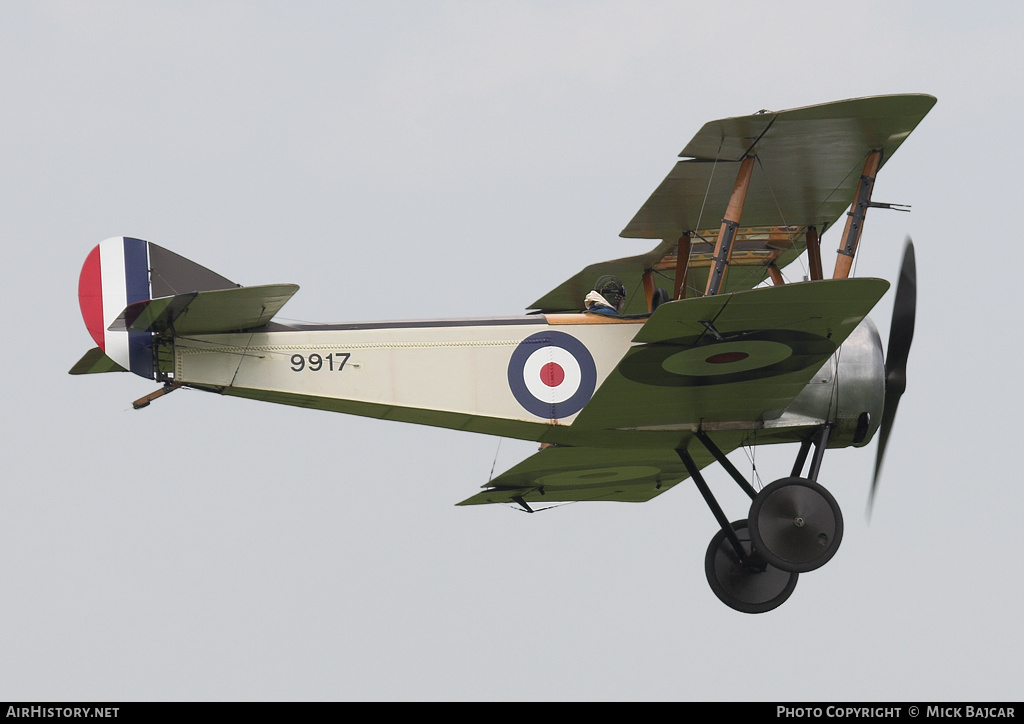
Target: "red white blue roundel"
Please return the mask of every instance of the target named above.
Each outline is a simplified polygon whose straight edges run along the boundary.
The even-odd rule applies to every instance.
[[[519,404],[530,413],[548,419],[558,419],[570,416],[582,410],[593,394],[597,382],[596,365],[588,349],[577,339],[565,333],[554,331],[547,331],[531,335],[521,342],[512,354],[507,371],[509,387]]]

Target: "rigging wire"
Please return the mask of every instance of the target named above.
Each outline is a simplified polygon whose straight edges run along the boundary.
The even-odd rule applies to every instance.
[[[724,143],[725,137],[722,135],[718,149],[716,150],[716,154],[712,169],[706,189],[703,201],[697,219],[696,229],[700,229],[704,209],[707,201],[719,158],[721,149]]]
[[[773,199],[783,225],[788,228],[784,214],[775,194],[773,186],[772,186],[765,167],[760,156],[755,156],[755,157],[760,168],[762,169],[765,180]]]
[[[853,267],[850,274],[851,277],[856,277],[857,269],[861,255],[860,251],[862,247],[863,241],[863,232],[862,230],[860,239],[858,239],[857,249],[855,251],[853,263]]]
[[[804,262],[804,258],[807,253],[806,248],[805,251],[796,258],[799,263],[801,268],[803,278],[807,281],[810,277],[810,272],[808,268]]]
[[[502,440],[504,438],[499,438],[497,448],[488,479],[488,483],[493,479],[496,463],[500,449]]]
[[[251,332],[243,352],[239,356],[238,364],[230,382],[228,388],[233,387],[239,371],[244,360],[244,357],[249,356],[248,351],[251,345],[251,343],[255,335],[255,332]]]
[[[152,277],[154,277],[164,282],[174,295],[178,295],[180,293],[174,285],[170,283],[168,279],[161,274],[155,272],[151,267],[149,270]]]
[[[752,485],[756,485],[757,489],[761,489],[764,487],[756,463],[756,431],[752,431],[744,440],[742,447],[751,465],[751,481]]]
[[[582,501],[566,501],[558,504],[553,504],[543,508],[538,508],[527,511],[515,504],[507,504],[506,507],[509,507],[516,512],[529,514],[542,512],[558,508],[577,503]]]
[[[790,227],[786,220],[785,215],[779,202],[767,171],[760,156],[756,156],[757,162],[763,172],[763,176],[771,194],[783,226],[788,230]],[[804,277],[808,279],[809,275],[807,268],[803,264],[802,254],[796,259],[800,262]],[[783,273],[783,277],[786,282],[790,281]],[[778,270],[782,273],[781,269]],[[791,235],[791,239],[794,237]]]
[[[536,513],[541,512],[580,501],[567,501],[560,504],[555,504],[542,508],[533,509],[533,511],[525,510],[516,503],[508,503],[505,507],[511,507],[515,510],[522,513]],[[494,459],[492,465],[488,479],[489,484],[493,479],[497,461],[503,439],[499,437]]]

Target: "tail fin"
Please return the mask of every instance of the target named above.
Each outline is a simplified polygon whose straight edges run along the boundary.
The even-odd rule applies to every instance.
[[[79,282],[79,298],[81,311],[88,331],[102,352],[120,366],[144,377],[157,378],[152,351],[152,333],[110,328],[128,306],[153,299],[192,292],[233,289],[241,286],[204,267],[147,241],[126,237],[115,237],[103,241],[90,252],[82,269]]]

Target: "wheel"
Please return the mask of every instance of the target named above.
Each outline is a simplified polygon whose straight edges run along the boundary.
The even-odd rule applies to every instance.
[[[770,565],[746,565],[739,560],[725,530],[720,530],[710,541],[705,560],[706,576],[713,592],[726,605],[740,612],[756,614],[773,610],[786,601],[794,590],[798,579],[798,573],[782,570]],[[736,533],[746,554],[751,554],[752,546],[746,519],[732,523],[732,528]]]
[[[804,478],[791,477],[777,480],[765,487],[755,498],[749,512],[750,536],[757,553],[772,565],[783,570],[803,573],[817,569],[829,561],[837,551],[843,536],[843,520],[840,508],[832,495],[822,485]]]

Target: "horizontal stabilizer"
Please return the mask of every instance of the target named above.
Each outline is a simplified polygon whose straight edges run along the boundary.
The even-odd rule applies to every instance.
[[[270,321],[300,287],[293,284],[279,284],[194,292],[138,302],[127,306],[108,329],[112,331],[147,332],[158,334],[188,335],[223,333],[261,327]]]
[[[110,372],[123,372],[127,371],[126,369],[109,357],[98,347],[93,347],[69,370],[69,374],[75,375]]]

